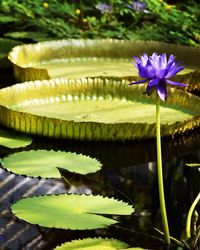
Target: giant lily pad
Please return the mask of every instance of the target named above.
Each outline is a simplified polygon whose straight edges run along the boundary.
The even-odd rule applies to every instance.
[[[200,56],[200,49],[185,46],[181,46],[156,42],[138,41],[130,41],[106,39],[104,40],[61,40],[44,42],[19,46],[14,48],[8,56],[14,67],[14,71],[17,81],[21,82],[33,80],[63,77],[72,77],[77,78],[84,77],[111,76],[137,78],[137,73],[131,62],[133,56],[137,56],[143,54],[144,52],[151,53],[155,51],[159,53],[175,54],[177,56],[177,60],[181,60],[189,68],[187,68],[179,74],[184,74],[200,68],[199,58]]]
[[[31,82],[16,85],[6,88],[0,90],[0,122],[4,125],[23,132],[40,135],[59,138],[66,138],[82,140],[131,140],[137,138],[146,138],[155,137],[155,95],[148,97],[142,94],[145,90],[145,86],[141,85],[133,86],[128,86],[129,81],[113,78],[104,79],[100,78],[83,78],[81,79],[55,79]],[[161,127],[163,136],[173,135],[177,133],[181,133],[199,127],[200,123],[200,98],[176,89],[169,89],[169,97],[167,102],[162,102],[161,107]]]
[[[60,176],[59,172],[58,167],[65,170],[72,172],[81,174],[85,174],[98,171],[102,165],[97,160],[84,155],[68,152],[55,151],[37,150],[32,150],[30,151],[25,151],[19,152],[9,155],[2,160],[3,166],[14,173],[33,177],[54,178],[59,178]]]
[[[82,249],[87,250],[116,250],[118,249],[123,250],[128,249],[141,250],[143,249],[138,247],[132,248],[127,248],[128,246],[129,245],[119,240],[113,239],[92,238],[85,238],[87,239],[79,240],[74,240],[70,242],[67,242],[55,248],[55,250],[65,250],[69,249],[74,250]]]
[[[52,228],[52,227],[66,229],[78,229],[82,230],[87,229],[103,228],[116,223],[117,221],[113,219],[105,217],[101,215],[130,215],[134,211],[132,207],[126,203],[110,198],[105,197],[88,195],[61,194],[59,195],[47,195],[22,199],[16,203],[11,207],[12,211],[17,217],[30,223]]]

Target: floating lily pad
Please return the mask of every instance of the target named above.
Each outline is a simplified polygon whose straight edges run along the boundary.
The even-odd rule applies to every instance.
[[[200,163],[189,163],[191,164],[186,164],[187,166],[194,167],[200,167]]]
[[[131,140],[137,138],[146,138],[155,137],[155,104],[156,96],[152,95],[149,97],[142,94],[147,86],[143,85],[128,86],[129,81],[118,78],[109,78],[105,79],[99,78],[83,78],[81,79],[55,79],[31,82],[16,85],[0,90],[0,122],[4,125],[26,133],[34,134],[59,138],[65,138],[83,140]],[[199,127],[200,123],[200,98],[176,89],[168,89],[169,97],[167,102],[161,102],[161,127],[163,136],[173,135],[177,133],[181,133]]]
[[[9,61],[7,57],[12,48],[18,45],[21,45],[22,43],[22,42],[15,40],[4,38],[0,38],[0,68],[7,68],[11,66]]]
[[[111,239],[93,238],[85,238],[87,239],[79,240],[74,240],[70,242],[67,242],[55,248],[55,250],[65,250],[69,249],[74,250],[82,249],[87,250],[114,250],[118,249],[122,250],[129,249],[142,250],[142,248],[134,247],[136,248],[128,248],[128,244],[125,243],[121,241],[115,239]]]
[[[117,223],[117,221],[113,219],[105,217],[101,215],[129,215],[135,210],[129,205],[121,201],[116,200],[105,197],[88,195],[61,194],[59,195],[47,195],[22,199],[13,205],[11,207],[12,211],[18,218],[30,223],[52,228],[73,229],[73,230],[78,229],[82,230],[87,229],[103,228],[113,224]]]
[[[29,151],[24,151],[11,154],[4,158],[3,157],[2,163],[5,168],[12,172],[16,174],[25,175],[33,177],[54,178],[60,178],[60,174],[58,168],[60,168],[72,172],[82,174],[86,174],[98,171],[101,167],[101,163],[95,159],[89,157],[84,155],[68,152],[55,151],[37,150],[33,150]]]
[[[0,129],[0,145],[3,146],[10,148],[14,148],[25,147],[32,143],[32,139],[29,137],[25,135],[18,133],[14,131]]]
[[[138,56],[146,52],[151,54],[155,51],[159,53],[175,54],[177,56],[177,60],[183,61],[187,68],[179,74],[185,74],[200,68],[199,58],[200,54],[200,48],[195,48],[184,46],[156,42],[138,41],[116,40],[109,39],[101,40],[75,40],[61,40],[44,42],[19,46],[15,47],[9,55],[9,58],[14,67],[14,71],[17,81],[22,82],[26,81],[46,79],[62,77],[75,78],[85,77],[110,76],[138,78],[136,69],[132,64],[132,56]]]
[[[199,172],[200,170],[200,163],[192,163],[188,164],[185,164],[188,166],[194,168],[198,168]]]

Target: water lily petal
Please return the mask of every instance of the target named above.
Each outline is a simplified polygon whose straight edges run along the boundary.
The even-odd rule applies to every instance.
[[[166,68],[168,71],[169,73],[175,66],[176,68],[176,63],[172,61],[173,62],[168,63],[166,67]]]
[[[141,62],[140,58],[139,58],[135,56],[133,58],[136,63],[137,64],[141,64]]]
[[[175,57],[172,53],[169,57],[168,64],[172,62],[174,62],[175,58]]]
[[[157,67],[161,70],[166,68],[167,62],[166,54],[165,53],[161,54],[158,58],[158,60]]]
[[[140,77],[145,78],[151,78],[148,72],[147,68],[140,65],[139,67],[138,65],[138,69],[139,71],[138,72]]]
[[[155,51],[152,55],[152,56],[149,57],[154,61],[157,60],[158,56],[156,52]]]
[[[161,100],[165,101],[167,98],[167,91],[166,87],[164,83],[160,83],[162,84],[158,84],[156,87],[156,90]]]
[[[166,78],[169,78],[175,75],[179,72],[185,67],[183,66],[179,66],[181,67],[175,67],[171,69],[170,70],[166,76]]]
[[[168,73],[168,70],[166,69],[161,69],[157,71],[157,77],[161,79],[165,78]]]
[[[167,83],[171,85],[177,86],[181,86],[185,87],[189,85],[188,84],[178,83],[180,82],[175,82],[170,80],[166,80],[166,84]]]
[[[141,79],[143,80],[134,81],[128,84],[128,85],[139,84],[144,83],[148,80],[146,79]]]
[[[148,84],[145,92],[143,93],[149,95],[153,92],[154,88],[154,86],[151,86]]]
[[[154,78],[150,80],[148,85],[150,86],[154,86],[158,84],[159,84],[160,79],[156,78]]]
[[[147,63],[149,58],[148,57],[148,56],[145,52],[141,57],[141,61],[143,66],[146,66]]]

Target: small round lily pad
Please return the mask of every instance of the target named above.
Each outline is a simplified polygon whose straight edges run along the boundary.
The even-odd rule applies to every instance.
[[[113,224],[117,223],[117,221],[111,218],[104,217],[103,215],[130,215],[134,210],[131,206],[124,202],[120,201],[110,198],[100,196],[86,195],[64,194],[60,194],[58,195],[51,195],[37,196],[29,198],[24,198],[18,201],[18,202],[11,206],[12,211],[18,218],[28,222],[32,224],[38,224],[45,227],[55,228],[70,229],[78,229],[83,230],[88,229],[103,228]]]
[[[70,242],[63,243],[61,246],[58,246],[54,249],[57,250],[70,250],[68,249],[75,250],[81,249],[84,250],[115,250],[119,249],[122,250],[129,249],[142,250],[142,248],[137,248],[139,247],[133,248],[128,248],[128,244],[119,240],[114,239],[92,238],[85,238],[87,239],[78,240],[74,240]]]
[[[60,173],[58,169],[59,168],[72,172],[82,174],[86,174],[98,171],[101,167],[101,163],[97,160],[88,156],[83,155],[70,152],[55,151],[51,150],[50,151],[44,150],[33,150],[29,151],[24,151],[11,154],[4,158],[2,160],[3,167],[16,174],[29,176],[32,177],[55,178],[60,178]]]
[[[32,139],[28,136],[23,134],[18,133],[15,131],[6,130],[0,129],[0,145],[10,148],[14,148],[25,147],[32,143]]]

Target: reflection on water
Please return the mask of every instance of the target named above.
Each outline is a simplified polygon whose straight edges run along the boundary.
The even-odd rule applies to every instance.
[[[51,140],[48,138],[34,138],[34,143],[25,150],[36,149],[47,149],[62,150],[85,154],[99,159],[103,164],[103,169],[95,174],[90,174],[86,176],[76,175],[65,172],[63,173],[68,180],[73,186],[66,185],[60,180],[46,179],[34,179],[15,175],[0,168],[0,239],[1,249],[51,249],[62,242],[90,236],[112,237],[121,239],[133,246],[139,246],[154,249],[163,249],[159,234],[154,231],[153,227],[161,228],[160,223],[159,204],[157,186],[155,144],[155,140],[150,140],[125,143],[91,143],[78,142],[63,140]],[[67,190],[78,193],[83,192],[105,195],[126,201],[134,205],[136,212],[131,216],[118,218],[122,222],[107,229],[86,231],[77,231],[53,229],[49,229],[32,225],[21,221],[14,217],[9,209],[10,204],[23,197],[42,194],[51,194],[67,192]],[[163,151],[165,188],[171,235],[179,238],[185,226],[185,216],[188,209],[199,189],[199,171],[186,167],[184,163],[195,162],[200,162],[200,151],[199,147],[200,143],[199,132],[176,139],[164,139],[162,147]],[[1,157],[20,150],[8,150],[1,148]]]
[[[0,227],[0,243],[1,249],[43,249],[47,244],[45,239],[45,235],[49,234],[50,229],[41,229],[35,226],[31,226],[30,224],[26,223],[22,223],[14,217],[9,209],[10,204],[15,202],[22,197],[26,197],[34,195],[44,194],[49,193],[62,193],[66,191],[65,187],[61,181],[54,181],[42,180],[20,177],[3,170],[4,169],[0,169]]]

